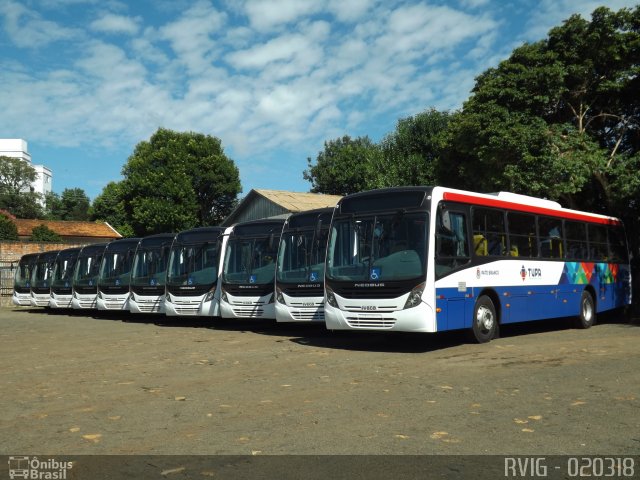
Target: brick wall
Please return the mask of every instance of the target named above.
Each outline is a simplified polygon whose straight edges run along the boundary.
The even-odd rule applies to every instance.
[[[19,260],[21,256],[31,253],[39,253],[52,250],[58,250],[86,245],[86,243],[81,244],[77,243],[57,243],[23,242],[16,242],[0,241],[0,259],[3,261],[15,261]]]
[[[0,241],[0,262],[3,267],[9,268],[9,262],[17,264],[20,258],[24,255],[30,253],[39,253],[52,250],[58,250],[86,245],[89,242],[81,243],[58,243],[20,242]],[[1,285],[3,294],[0,297],[0,307],[14,306],[11,302],[11,295],[4,294],[9,288],[13,289],[13,281],[12,276],[7,273],[7,275],[3,274],[0,281],[4,284]]]

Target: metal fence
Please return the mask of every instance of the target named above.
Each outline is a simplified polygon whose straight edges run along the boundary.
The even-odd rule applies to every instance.
[[[9,297],[13,294],[14,274],[18,264],[18,260],[12,260],[14,261],[0,259],[0,297]]]

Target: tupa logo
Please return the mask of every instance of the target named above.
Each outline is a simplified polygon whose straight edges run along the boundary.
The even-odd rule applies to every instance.
[[[527,272],[524,265],[523,265],[520,272],[520,275],[523,281],[524,282],[527,276]]]

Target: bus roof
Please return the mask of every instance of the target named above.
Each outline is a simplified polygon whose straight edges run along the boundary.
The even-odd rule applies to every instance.
[[[552,216],[572,220],[612,225],[620,225],[623,223],[619,219],[609,216],[563,208],[559,203],[544,199],[506,192],[500,192],[496,194],[485,194],[449,189],[443,189],[442,196],[444,200],[482,206],[506,209],[527,213]]]
[[[108,243],[100,243],[98,244],[92,244],[82,247],[80,251],[79,256],[90,256],[103,253]]]
[[[68,258],[72,258],[78,255],[81,249],[80,247],[71,247],[73,248],[69,248],[61,250],[60,250],[58,255],[59,257]]]
[[[276,233],[281,234],[283,225],[284,225],[286,219],[282,218],[276,218],[272,219],[265,219],[243,222],[233,225],[231,235],[240,236],[267,235]]]
[[[105,252],[121,252],[136,248],[141,238],[130,238],[118,239],[111,242],[106,245]]]
[[[317,225],[319,220],[321,220],[323,224],[328,227],[334,210],[333,206],[332,207],[323,208],[294,213],[286,220],[285,229],[315,228]]]
[[[176,235],[174,240],[176,243],[187,244],[204,242],[210,240],[217,240],[217,237],[225,231],[224,227],[201,227],[182,231]]]
[[[138,245],[146,248],[151,247],[160,246],[164,244],[170,244],[173,240],[177,234],[171,233],[161,233],[147,236],[140,239]]]

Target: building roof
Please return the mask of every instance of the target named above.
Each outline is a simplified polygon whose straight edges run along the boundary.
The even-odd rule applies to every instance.
[[[107,239],[114,239],[123,237],[115,229],[105,222],[60,221],[43,220],[33,219],[13,219],[18,231],[18,235],[22,237],[31,236],[33,228],[44,225],[62,237],[81,237]]]
[[[222,223],[223,226],[229,226],[240,221],[245,221],[268,217],[285,215],[292,213],[327,207],[334,207],[342,197],[337,195],[331,195],[303,192],[293,192],[280,190],[252,189],[240,202],[227,218]]]
[[[337,195],[330,195],[314,193],[293,192],[277,190],[255,189],[254,191],[259,194],[286,209],[291,213],[327,207],[334,207],[342,197]]]

